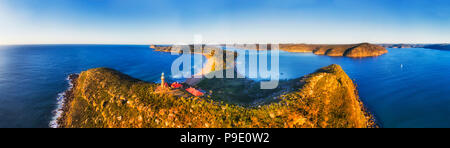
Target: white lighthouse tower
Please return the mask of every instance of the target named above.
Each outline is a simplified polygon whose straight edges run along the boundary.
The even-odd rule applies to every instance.
[[[165,88],[165,80],[164,71],[161,75],[161,88]]]

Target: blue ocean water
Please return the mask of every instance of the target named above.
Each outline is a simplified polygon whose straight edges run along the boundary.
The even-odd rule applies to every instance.
[[[115,69],[139,79],[151,82],[158,81],[161,72],[165,72],[170,78],[170,69],[173,61],[180,56],[168,53],[154,52],[146,46],[118,45],[25,45],[23,46],[0,46],[0,127],[47,127],[53,116],[53,112],[57,107],[57,100],[58,94],[66,90],[68,86],[66,79],[69,74],[76,73],[92,68],[103,67],[109,67]],[[370,111],[374,113],[383,127],[450,127],[450,83],[450,51],[419,49],[389,49],[389,53],[382,56],[372,58],[356,59],[337,57],[319,56],[308,53],[280,53],[280,70],[282,79],[296,78],[313,72],[319,68],[333,64],[339,64],[357,84],[361,99]]]
[[[410,48],[408,49],[388,49],[390,53],[377,57],[363,58],[359,59],[340,57],[319,56],[312,53],[292,53],[280,51],[279,67],[280,69],[280,79],[288,79],[297,78],[313,72],[319,68],[327,66],[331,64],[340,64],[344,70],[357,84],[360,98],[368,109],[373,113],[380,124],[384,127],[394,128],[399,127],[403,128],[414,127],[450,127],[450,92],[450,55],[450,51],[419,48]],[[255,53],[246,52],[246,74],[248,77],[248,56]]]
[[[52,112],[58,107],[57,100],[58,94],[65,91],[69,85],[66,79],[70,74],[77,73],[87,70],[91,68],[106,67],[112,68],[134,77],[145,81],[154,82],[158,81],[163,71],[170,80],[170,76],[172,62],[179,56],[161,52],[155,52],[147,46],[113,45],[25,45],[23,46],[0,46],[0,127],[48,127],[49,123],[53,116]],[[173,81],[178,81],[183,79],[173,79]]]

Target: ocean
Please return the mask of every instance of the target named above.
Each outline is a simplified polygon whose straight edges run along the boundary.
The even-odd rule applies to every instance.
[[[168,53],[156,52],[147,46],[133,45],[16,45],[14,46],[0,46],[0,127],[49,127],[49,123],[54,119],[55,110],[58,106],[58,96],[69,87],[67,79],[68,75],[92,68],[107,67],[115,69],[136,78],[149,82],[158,82],[161,73],[164,72],[170,81],[182,81],[183,79],[173,78],[171,71],[172,62],[180,56]],[[297,78],[313,72],[318,69],[333,64],[340,64],[346,72],[357,84],[360,98],[366,106],[376,117],[382,127],[450,127],[450,65],[450,51],[416,48],[409,49],[388,49],[390,53],[377,57],[358,59],[342,57],[317,56],[311,53],[294,53],[280,52],[280,79],[288,79]],[[194,72],[199,70],[200,65],[195,65]]]

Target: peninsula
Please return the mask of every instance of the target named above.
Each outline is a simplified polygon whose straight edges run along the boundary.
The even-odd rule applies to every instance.
[[[384,47],[372,44],[366,43],[362,43],[360,44],[337,45],[325,45],[303,44],[284,44],[280,45],[280,49],[285,51],[292,52],[311,52],[317,55],[338,56],[343,56],[345,57],[356,58],[373,57],[382,55],[388,52]]]
[[[450,44],[446,43],[448,44],[380,44],[380,46],[382,46],[386,48],[425,48],[429,49],[446,50],[450,50]]]
[[[201,97],[192,96],[182,89],[167,91],[171,93],[160,93],[155,91],[160,84],[143,82],[114,70],[106,68],[98,68],[85,71],[78,75],[70,77],[74,86],[66,92],[66,98],[61,117],[57,121],[60,128],[77,128],[81,127],[96,128],[146,128],[269,128],[349,128],[353,127],[362,128],[375,126],[372,116],[366,112],[358,96],[356,86],[339,65],[329,65],[309,75],[296,79],[284,84],[293,88],[272,98],[276,100],[260,106],[246,106],[229,103],[213,98],[211,94]],[[209,83],[206,78],[203,83]]]

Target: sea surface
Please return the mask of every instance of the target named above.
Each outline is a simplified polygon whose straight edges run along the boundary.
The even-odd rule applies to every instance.
[[[0,127],[48,127],[55,115],[54,111],[58,106],[58,96],[68,88],[67,75],[75,73],[79,73],[90,68],[107,67],[115,69],[139,79],[150,82],[158,82],[161,73],[165,72],[170,81],[183,81],[171,74],[171,63],[180,56],[168,53],[156,52],[146,46],[122,45],[25,45],[21,46],[0,46]],[[334,64],[340,64],[348,75],[356,82],[361,99],[367,107],[376,117],[379,123],[384,127],[450,127],[450,51],[417,48],[413,49],[388,49],[389,53],[378,57],[358,59],[339,57],[318,56],[311,53],[292,53],[280,52],[280,79],[290,79],[300,77],[313,72],[319,68]],[[201,66],[195,65],[194,72],[199,71]]]

